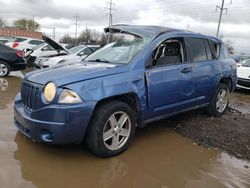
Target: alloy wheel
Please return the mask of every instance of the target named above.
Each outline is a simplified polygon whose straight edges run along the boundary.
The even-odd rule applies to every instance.
[[[0,76],[5,76],[8,72],[8,67],[4,64],[0,63]]]
[[[127,113],[123,112],[124,111],[120,111],[112,114],[108,119],[104,127],[103,132],[103,140],[106,147],[110,150],[117,150],[123,147],[126,143],[130,135],[131,131],[131,122],[130,118]]]
[[[216,100],[216,108],[219,113],[222,113],[225,109],[227,107],[228,101],[228,91],[224,89],[222,89],[218,92]]]

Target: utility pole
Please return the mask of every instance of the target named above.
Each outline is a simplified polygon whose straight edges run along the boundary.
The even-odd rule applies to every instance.
[[[109,11],[107,12],[109,13],[107,13],[109,17],[109,26],[113,25],[113,11],[116,9],[112,8],[116,5],[112,2],[112,0],[108,1],[110,2],[107,2],[107,6],[104,8]],[[111,39],[111,35],[109,32],[108,37],[108,41],[106,42],[110,43]]]
[[[77,40],[78,35],[77,31],[78,27],[78,21],[79,17],[77,13],[76,14],[74,17],[75,19],[75,28],[76,26],[75,31],[75,37]]]
[[[109,15],[109,26],[113,25],[113,11],[116,9],[112,8],[116,5],[112,2],[112,0],[108,1],[110,2],[107,2],[107,6],[104,8],[109,11],[108,12],[107,14]]]
[[[224,11],[226,11],[226,15],[228,11],[228,8],[224,8],[225,0],[222,0],[221,6],[216,6],[216,13],[219,8],[220,12],[220,13],[218,25],[216,35],[217,39],[219,36],[220,28],[222,17]],[[231,0],[230,4],[232,4],[232,0]]]

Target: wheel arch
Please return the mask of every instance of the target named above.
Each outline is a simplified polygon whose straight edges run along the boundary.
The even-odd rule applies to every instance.
[[[222,83],[228,85],[229,91],[232,92],[233,90],[233,85],[232,78],[230,77],[224,77],[220,78],[217,84],[217,87],[219,83]]]
[[[118,95],[112,96],[99,100],[96,105],[93,112],[94,113],[99,106],[105,103],[112,101],[118,101],[123,102],[127,104],[131,107],[131,109],[135,111],[135,115],[137,123],[136,127],[137,126],[141,126],[142,125],[141,108],[139,101],[139,99],[136,93],[132,93],[126,93]]]

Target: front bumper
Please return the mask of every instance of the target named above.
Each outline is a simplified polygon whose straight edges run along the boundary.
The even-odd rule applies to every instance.
[[[237,84],[237,88],[246,89],[250,90],[250,79],[238,78]]]
[[[80,143],[83,139],[93,111],[96,103],[94,102],[85,102],[79,105],[52,105],[33,111],[28,111],[24,106],[21,99],[20,94],[18,94],[15,99],[14,114],[14,122],[17,128],[25,135],[31,139],[38,142],[48,143],[55,144],[63,144]]]

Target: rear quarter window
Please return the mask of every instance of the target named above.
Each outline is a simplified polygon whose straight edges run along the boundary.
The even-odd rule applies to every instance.
[[[209,42],[213,58],[214,59],[219,59],[221,48],[221,44],[217,42],[210,40],[209,41]]]

